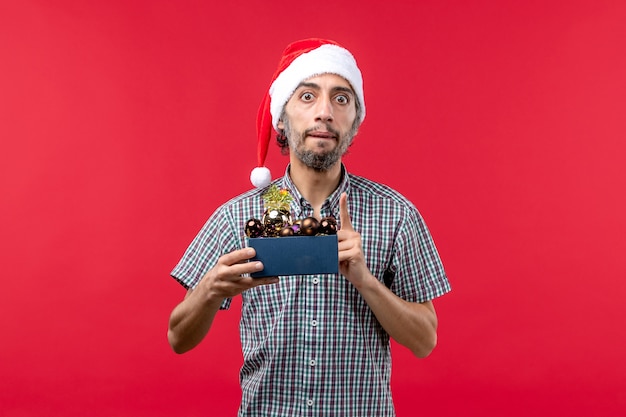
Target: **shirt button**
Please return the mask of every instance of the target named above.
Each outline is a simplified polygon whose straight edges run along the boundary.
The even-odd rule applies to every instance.
[[[318,322],[317,324],[317,320],[313,319],[313,321],[312,319],[310,323],[313,327],[317,326]]]
[[[308,401],[307,399],[307,406],[309,406],[309,407],[313,405],[313,400],[309,399]]]
[[[317,278],[313,278],[312,283],[314,284],[318,284],[319,282],[319,278],[315,277]]]
[[[314,366],[316,365],[316,361],[314,360],[310,360],[309,363],[309,365],[313,367]]]

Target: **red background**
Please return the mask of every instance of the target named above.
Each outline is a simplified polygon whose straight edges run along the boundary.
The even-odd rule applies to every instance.
[[[357,0],[295,4],[290,1],[62,1],[11,0],[0,3],[0,220],[3,279],[0,294],[0,414],[4,416],[177,416],[234,415],[239,401],[238,374],[241,358],[238,336],[239,299],[231,311],[221,313],[209,338],[195,350],[180,357],[171,352],[166,340],[167,317],[185,291],[167,275],[208,216],[221,202],[249,188],[248,173],[255,163],[255,113],[285,44],[301,37],[318,36],[336,39],[354,52],[364,73],[368,116],[346,162],[351,171],[391,185],[414,201],[428,222],[455,290],[435,303],[440,317],[439,346],[427,360],[418,360],[395,344],[393,382],[398,415],[479,416],[581,415],[614,416],[626,414],[625,308],[626,116],[626,5],[620,1],[387,1],[375,5]],[[268,164],[275,174],[281,174],[286,161],[272,145]]]

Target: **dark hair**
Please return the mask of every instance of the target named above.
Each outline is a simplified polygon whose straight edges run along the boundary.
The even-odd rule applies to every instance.
[[[281,154],[286,156],[289,152],[289,148],[288,139],[285,134],[283,129],[278,129],[277,133],[276,134],[276,140],[277,144],[281,149]],[[283,113],[284,115],[284,110]],[[281,118],[282,120],[282,115]]]
[[[284,129],[277,129],[276,140],[277,144],[281,149],[281,154],[286,155],[289,153],[289,147],[288,138],[285,134]],[[355,135],[361,123],[361,106],[359,100],[355,100],[356,116],[352,128]],[[279,119],[284,121],[286,113],[285,111],[285,107],[283,106],[282,112]]]

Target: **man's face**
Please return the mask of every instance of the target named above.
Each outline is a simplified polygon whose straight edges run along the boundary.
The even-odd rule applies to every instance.
[[[285,135],[289,141],[290,154],[299,159],[307,166],[316,170],[323,171],[327,170],[340,160],[352,141],[358,126],[355,122],[357,114],[356,107],[356,97],[349,83],[342,77],[332,74],[324,74],[319,76],[311,77],[300,84],[285,106],[283,120],[279,121],[277,127],[284,130]]]

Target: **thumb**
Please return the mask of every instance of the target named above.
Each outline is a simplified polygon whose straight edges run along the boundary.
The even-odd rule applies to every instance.
[[[339,204],[340,208],[339,212],[341,225],[341,230],[347,230],[354,231],[353,227],[351,223],[351,219],[348,211],[347,196],[345,192],[341,194]]]

